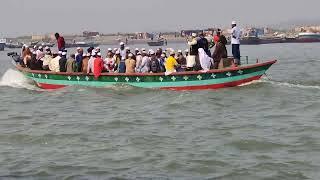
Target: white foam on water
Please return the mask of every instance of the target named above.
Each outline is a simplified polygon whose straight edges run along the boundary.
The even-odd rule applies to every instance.
[[[319,89],[320,91],[320,86],[312,86],[308,85],[294,84],[286,82],[278,82],[270,80],[260,80],[261,82],[268,83],[273,84],[271,85],[282,86],[292,88],[308,89]]]
[[[250,82],[249,82],[241,84],[241,85],[238,86],[240,87],[246,86],[259,83],[263,82],[260,80],[255,80]]]
[[[12,69],[8,69],[1,78],[0,82],[0,86],[5,86],[9,87],[25,89],[34,90],[41,90],[33,84],[33,81],[27,78],[21,73],[17,71]]]

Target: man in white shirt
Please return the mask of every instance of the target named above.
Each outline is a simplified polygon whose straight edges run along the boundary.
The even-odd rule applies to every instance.
[[[241,58],[240,51],[240,43],[241,31],[239,27],[237,27],[237,23],[234,21],[233,20],[232,25],[231,40],[232,48],[232,52],[234,59],[235,62],[233,62],[237,65],[241,65],[240,56]]]
[[[91,54],[91,56],[88,62],[87,73],[90,74],[88,73],[93,73],[94,71],[94,61],[96,57],[97,54],[95,50],[93,50]]]

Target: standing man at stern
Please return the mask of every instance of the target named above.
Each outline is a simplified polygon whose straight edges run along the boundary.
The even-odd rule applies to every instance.
[[[241,58],[240,51],[240,43],[241,31],[239,27],[237,25],[236,21],[232,21],[232,27],[231,36],[232,52],[234,59],[234,63],[237,65],[241,65],[240,56]]]

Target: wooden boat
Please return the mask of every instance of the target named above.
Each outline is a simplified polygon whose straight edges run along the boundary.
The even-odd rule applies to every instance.
[[[78,86],[101,87],[110,87],[119,84],[124,84],[136,87],[147,88],[152,88],[174,90],[195,90],[214,89],[238,86],[255,80],[259,80],[265,73],[276,61],[276,60],[269,61],[237,67],[233,67],[222,69],[212,70],[205,72],[198,71],[188,72],[178,72],[167,75],[164,73],[132,73],[128,74],[114,73],[104,73],[97,79],[94,78],[93,74],[73,73],[64,73],[62,72],[58,73],[47,71],[38,71],[25,68],[15,63],[15,67],[27,77],[33,80],[40,88],[47,89],[58,89],[63,87],[76,85]]]
[[[161,46],[165,45],[165,41],[163,40],[159,40],[157,41],[150,41],[146,43],[150,46]]]

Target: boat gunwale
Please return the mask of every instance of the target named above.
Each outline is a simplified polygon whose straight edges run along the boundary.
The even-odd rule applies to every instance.
[[[194,75],[207,74],[216,73],[220,73],[232,71],[236,71],[248,69],[269,65],[271,65],[277,62],[277,60],[270,60],[268,61],[262,62],[249,65],[235,67],[231,67],[222,69],[215,69],[207,71],[190,71],[178,72],[174,72],[170,74],[160,73],[101,73],[101,76],[173,76]],[[77,72],[73,73],[61,72],[43,71],[39,70],[32,70],[28,68],[25,68],[19,65],[16,65],[16,68],[20,71],[29,73],[44,74],[58,75],[71,76],[82,76],[86,75],[93,76],[93,73],[87,73]]]

